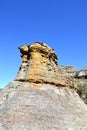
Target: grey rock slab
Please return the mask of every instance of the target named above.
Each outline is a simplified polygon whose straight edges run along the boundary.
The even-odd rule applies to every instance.
[[[54,85],[47,84],[43,84],[39,87],[38,85],[26,82],[13,81],[11,84],[6,87],[7,88],[2,91],[2,96],[0,96],[0,101],[4,101],[3,102],[0,107],[2,108],[0,111],[0,130],[46,130],[86,130],[87,128],[87,107],[84,103],[79,97],[77,93],[73,90],[70,90],[67,86],[66,88],[58,87]],[[3,100],[4,96],[6,96],[6,92],[7,92],[8,98],[7,98]],[[13,91],[13,95],[12,93]]]

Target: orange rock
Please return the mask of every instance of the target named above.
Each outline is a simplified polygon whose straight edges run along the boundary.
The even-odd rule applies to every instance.
[[[66,87],[68,86],[69,87],[73,86],[73,82],[72,78],[68,75],[66,71],[62,71],[64,70],[58,68],[57,62],[57,58],[58,59],[56,54],[55,54],[54,50],[45,44],[40,43],[36,42],[38,43],[32,43],[31,45],[27,46],[24,45],[19,48],[22,55],[22,62],[24,63],[28,63],[24,66],[20,67],[24,69],[20,69],[18,74],[16,78],[16,80],[25,80],[31,82],[41,83],[45,83],[54,84],[58,86],[58,85]]]
[[[23,55],[22,58],[22,62],[25,63],[28,61],[28,55]]]

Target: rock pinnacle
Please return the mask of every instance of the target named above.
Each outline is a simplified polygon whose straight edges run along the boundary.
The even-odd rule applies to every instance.
[[[58,67],[57,61],[58,59],[56,54],[55,51],[46,44],[41,43],[37,42],[33,43],[28,46],[24,45],[19,47],[21,54],[22,61],[22,65],[21,65],[18,73],[15,79],[16,80],[23,81],[27,81],[37,83],[46,83],[62,86],[73,86],[72,80],[68,74],[64,71],[60,70]]]

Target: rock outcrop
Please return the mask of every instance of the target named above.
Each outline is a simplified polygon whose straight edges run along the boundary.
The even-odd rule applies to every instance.
[[[76,82],[75,82],[78,88],[78,91],[77,91],[80,96],[87,105],[87,67],[86,67],[82,69],[78,71],[77,71],[74,77],[76,80]]]
[[[78,78],[87,79],[87,67],[86,67],[82,69],[78,71],[77,70],[75,77]]]
[[[58,85],[66,87],[67,86],[73,87],[73,81],[71,77],[66,73],[67,72],[62,70],[64,69],[60,69],[57,65],[57,56],[52,48],[51,48],[45,44],[37,43],[33,43],[29,46],[26,46],[24,45],[20,47],[19,47],[21,54],[22,60],[22,64],[18,73],[17,78],[16,76],[15,80],[22,81],[27,81],[37,83],[46,83],[53,84],[58,86]]]
[[[75,77],[76,75],[77,69],[73,66],[64,66],[64,68],[70,76]]]
[[[77,92],[83,101],[87,104],[87,67],[84,68],[80,70],[78,70],[73,66],[60,66],[60,69],[61,67],[64,71],[65,69],[67,73],[72,77],[73,77],[74,83],[74,85],[77,90]]]
[[[78,90],[77,91],[79,95],[86,104],[87,104],[87,79],[78,79],[76,80],[76,84],[78,88]]]
[[[21,54],[22,60],[22,64],[16,77],[15,80],[10,83],[1,91],[0,96],[0,130],[87,130],[87,105],[81,100],[79,96],[74,89],[73,77],[72,77],[68,74],[66,70],[63,69],[57,65],[57,56],[52,48],[51,48],[45,44],[40,43],[36,42],[38,43],[32,43],[31,45],[27,46],[23,46],[19,47]]]

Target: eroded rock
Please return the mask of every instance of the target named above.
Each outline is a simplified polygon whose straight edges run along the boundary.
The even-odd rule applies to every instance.
[[[76,72],[76,76],[74,77],[79,78],[87,79],[87,67],[84,68]]]
[[[24,46],[19,47],[22,57],[22,64],[19,71],[17,76],[15,80],[23,81],[36,82],[41,83],[45,83],[54,84],[58,86],[58,85],[63,86],[73,87],[73,81],[71,77],[66,73],[67,72],[62,70],[64,69],[60,69],[57,64],[57,59],[58,59],[56,54],[55,54],[54,50],[45,44],[39,43],[32,43],[31,45],[27,46],[24,45]]]
[[[28,46],[21,46],[20,49],[22,60],[22,64],[19,69],[19,71],[14,81],[10,82],[0,93],[0,130],[86,130],[87,128],[87,105],[81,100],[79,96],[73,88],[74,87],[73,80],[74,82],[73,77],[69,76],[69,72],[68,74],[65,69],[57,65],[57,57],[53,49],[49,47],[45,44],[39,43],[34,43]]]

